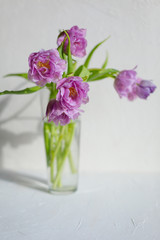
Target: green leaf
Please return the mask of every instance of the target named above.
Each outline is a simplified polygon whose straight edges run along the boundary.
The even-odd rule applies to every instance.
[[[10,91],[6,90],[2,92],[0,92],[0,95],[13,94],[30,94],[40,90],[41,88],[42,90],[42,87],[36,86],[34,87],[32,87],[21,90],[15,91]]]
[[[67,37],[65,37],[63,41],[59,47],[57,49],[59,53],[61,59],[62,59],[66,60],[66,56],[64,52],[63,51],[64,44],[66,40]]]
[[[67,56],[63,51],[63,58],[66,62],[67,60]]]
[[[15,77],[13,76],[21,77],[28,80],[28,73],[17,73],[13,74],[8,74],[3,77]]]
[[[74,76],[78,76],[82,78],[83,78],[84,81],[86,81],[91,73],[90,72],[84,65],[81,65],[76,71],[74,74]]]
[[[102,69],[105,69],[108,63],[108,52],[107,52],[105,61],[104,62],[102,66]]]
[[[92,56],[97,48],[106,41],[110,38],[110,36],[104,40],[96,45],[91,51],[88,56],[84,64],[85,67],[87,68],[89,64],[92,57]]]
[[[77,61],[72,59],[73,61],[73,72],[75,72],[77,65]]]
[[[59,53],[61,59],[63,59],[63,48],[64,42],[61,43],[61,44],[57,49]]]
[[[68,54],[68,69],[67,74],[69,74],[73,73],[73,65],[71,52],[70,45],[71,47],[70,38],[67,32],[67,31],[64,30],[65,33],[68,39],[68,44],[67,48]]]
[[[119,72],[118,70],[114,69],[89,69],[89,70],[91,74],[88,79],[87,81],[89,82],[90,81],[95,81],[110,77],[110,78],[114,78],[114,80]]]

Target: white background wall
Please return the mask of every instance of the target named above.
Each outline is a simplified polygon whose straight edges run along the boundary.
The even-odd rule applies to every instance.
[[[133,68],[138,65],[137,71],[140,77],[153,81],[157,86],[157,90],[147,101],[138,99],[133,102],[129,102],[125,99],[120,99],[114,89],[112,79],[107,79],[90,84],[90,103],[84,107],[85,111],[82,117],[81,146],[81,152],[80,167],[81,171],[160,171],[160,112],[159,108],[160,96],[159,92],[160,82],[160,14],[160,0],[83,0],[79,1],[71,0],[66,1],[60,0],[0,0],[0,91],[7,89],[21,89],[33,85],[20,78],[5,78],[1,77],[7,73],[28,72],[27,58],[30,53],[42,49],[56,48],[56,39],[59,29],[67,29],[75,25],[87,29],[88,51],[97,43],[111,34],[111,38],[96,52],[91,66],[101,66],[107,49],[109,53],[109,66],[120,70]],[[42,134],[41,130],[42,122],[39,97],[39,93],[26,96],[0,96],[0,162],[1,166],[19,170],[30,170],[45,171],[45,158]]]

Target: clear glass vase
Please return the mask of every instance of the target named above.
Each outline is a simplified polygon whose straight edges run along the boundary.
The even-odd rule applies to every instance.
[[[80,134],[80,120],[75,120],[64,126],[58,125],[57,127],[53,122],[47,123],[49,122],[44,122],[44,138],[46,154],[48,173],[48,177],[49,191],[52,193],[67,193],[72,192],[77,190],[78,182],[78,170],[79,156]]]

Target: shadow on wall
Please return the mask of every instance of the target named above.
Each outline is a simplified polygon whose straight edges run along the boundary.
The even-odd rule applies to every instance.
[[[8,145],[8,144],[14,148],[18,148],[20,145],[24,145],[30,143],[32,143],[41,133],[41,123],[39,118],[37,117],[27,117],[29,118],[20,117],[19,115],[26,110],[27,107],[29,107],[36,97],[37,96],[33,96],[23,107],[8,118],[1,121],[0,122],[0,168],[3,168],[3,160],[4,162],[3,156],[3,152],[4,146]],[[34,121],[33,120],[37,121],[37,126],[35,130],[35,132],[28,132],[28,131],[23,133],[17,134],[3,128],[2,129],[2,125],[6,125],[4,124],[7,123],[13,120],[22,121],[27,120],[25,119]],[[6,97],[8,98],[3,99],[0,103],[0,112],[2,115],[3,110],[6,108],[9,103],[11,99],[11,96]]]

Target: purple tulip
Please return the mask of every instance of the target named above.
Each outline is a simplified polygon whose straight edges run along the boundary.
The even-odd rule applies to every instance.
[[[87,40],[85,39],[86,33],[86,29],[79,29],[78,26],[74,26],[69,30],[67,30],[67,32],[70,38],[71,46],[71,53],[73,56],[80,57],[80,58],[85,56],[86,54]],[[57,43],[59,47],[64,40],[66,36],[67,35],[63,32],[58,36]],[[64,52],[67,53],[68,39],[66,39],[64,45]]]
[[[137,83],[136,93],[138,97],[143,99],[147,99],[148,96],[155,91],[156,87],[151,81],[146,80],[142,80],[138,85]]]
[[[122,70],[117,76],[114,82],[114,86],[116,90],[120,97],[127,97],[130,101],[134,100],[137,96],[136,89],[137,85],[140,81],[140,80],[137,76],[137,74],[135,70]]]
[[[147,99],[148,96],[155,91],[156,87],[152,82],[147,80],[143,80],[138,77],[137,78],[137,74],[135,70],[122,70],[117,76],[114,82],[114,86],[116,90],[120,97],[126,97],[131,101],[138,97],[143,99]]]
[[[89,84],[85,82],[83,82],[82,78],[77,76],[71,76],[73,77],[64,78],[58,81],[57,84],[57,89],[59,90],[57,94],[56,100],[60,101],[62,106],[67,109],[69,110],[78,109],[81,105],[82,103],[85,104],[89,101],[88,95],[87,94],[89,90]]]
[[[71,110],[64,109],[60,102],[54,99],[52,99],[48,104],[46,112],[46,116],[48,117],[48,122],[49,122],[53,121],[57,126],[60,122],[61,125],[65,125],[69,123],[72,118],[73,120],[77,119],[79,115],[80,115],[79,110],[75,109]]]
[[[28,78],[33,81],[36,85],[43,86],[48,83],[53,82],[58,82],[56,81],[62,78],[63,71],[64,72],[66,69],[66,61],[61,59],[57,50],[55,49],[51,49],[51,50],[44,51],[46,50],[41,50],[38,52],[30,54],[29,59],[29,67]]]

